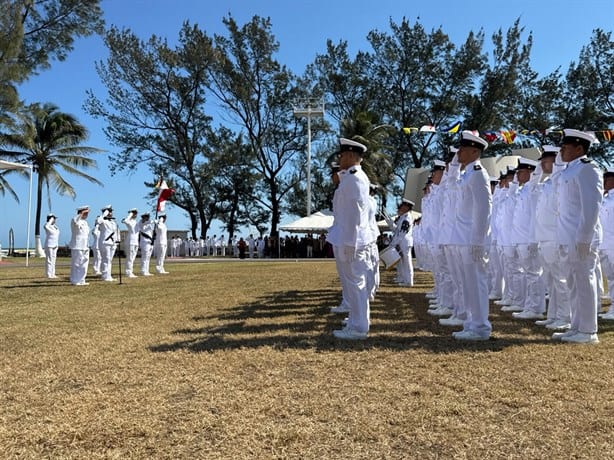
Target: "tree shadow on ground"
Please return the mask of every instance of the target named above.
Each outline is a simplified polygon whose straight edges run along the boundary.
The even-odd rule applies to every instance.
[[[312,349],[318,351],[350,351],[376,349],[395,350],[399,351],[420,349],[435,353],[449,353],[470,351],[496,352],[511,346],[521,346],[529,344],[549,344],[551,332],[535,325],[530,321],[519,321],[501,313],[491,305],[493,334],[490,340],[482,342],[459,342],[451,336],[452,331],[461,329],[440,326],[437,317],[427,314],[428,303],[423,293],[429,288],[427,277],[417,276],[417,285],[410,289],[398,287],[385,279],[386,285],[382,287],[371,307],[371,332],[365,341],[344,341],[333,338],[332,331],[339,328],[342,315],[330,313],[330,308],[340,304],[340,291],[336,286],[306,291],[281,291],[248,304],[232,306],[212,314],[195,316],[190,326],[172,331],[178,340],[149,346],[151,352],[167,352],[181,350],[200,352],[246,348],[271,347],[275,349]]]

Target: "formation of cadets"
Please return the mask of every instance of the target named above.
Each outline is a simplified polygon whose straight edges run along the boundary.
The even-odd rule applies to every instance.
[[[602,270],[607,280],[614,282],[614,233],[612,229],[612,199],[606,194],[614,185],[614,170],[601,171],[587,156],[590,146],[595,140],[593,134],[566,128],[560,146],[543,145],[541,157],[536,161],[520,157],[516,167],[502,171],[499,177],[488,177],[477,159],[468,163],[462,156],[463,144],[450,163],[435,162],[430,183],[426,187],[421,220],[414,234],[418,264],[434,273],[435,289],[427,295],[431,299],[429,313],[438,317],[441,325],[463,327],[463,331],[455,333],[455,338],[463,340],[488,340],[492,329],[487,317],[489,300],[517,320],[530,320],[552,331],[552,340],[573,343],[598,343],[597,322],[603,288]],[[614,308],[600,317],[614,320]],[[487,149],[487,141],[477,138],[483,149]],[[471,137],[463,132],[463,140]]]
[[[458,149],[450,146],[451,162],[435,160],[422,203],[422,216],[414,227],[411,217],[412,202],[404,199],[399,206],[396,223],[387,219],[394,232],[390,247],[400,253],[397,281],[400,285],[413,285],[410,248],[413,243],[418,267],[434,272],[435,287],[428,295],[430,312],[443,325],[458,328],[452,335],[458,341],[482,341],[490,339],[492,328],[489,318],[489,301],[518,320],[531,321],[552,331],[552,340],[570,343],[597,343],[598,316],[606,320],[614,320],[614,307],[599,314],[604,278],[614,287],[614,198],[607,194],[614,186],[614,169],[602,171],[587,156],[594,137],[591,133],[565,128],[560,146],[545,145],[538,161],[520,158],[516,166],[501,172],[500,177],[490,177],[479,159],[489,143],[474,132],[462,131]],[[327,239],[333,244],[344,300],[331,312],[348,314],[341,329],[333,331],[335,337],[351,340],[366,339],[369,329],[370,308],[379,280],[374,254],[374,218],[368,213],[373,204],[369,199],[370,184],[360,165],[366,146],[343,138],[340,140],[338,182],[333,202],[334,224]]]
[[[93,229],[88,222],[90,206],[81,206],[77,208],[77,213],[71,220],[71,238],[69,244],[71,255],[71,264],[70,281],[72,285],[81,286],[90,284],[86,281],[90,258],[90,248],[93,255],[92,267],[94,276],[100,276],[103,281],[116,281],[112,276],[112,263],[117,247],[120,242],[120,232],[110,204],[101,208],[101,214],[94,219]],[[142,213],[139,221],[137,208],[129,209],[128,215],[121,220],[128,230],[125,273],[128,278],[135,278],[134,264],[139,248],[141,253],[140,272],[142,276],[152,276],[149,265],[153,253],[156,253],[156,273],[167,274],[164,265],[167,249],[167,237],[166,214],[159,214],[155,221],[150,220],[150,213]],[[56,278],[55,265],[59,241],[59,230],[56,224],[56,215],[49,213],[44,227],[46,235],[44,245],[46,256],[46,277]]]
[[[397,284],[404,286],[413,286],[412,245],[419,267],[433,272],[435,284],[433,291],[427,294],[430,314],[439,318],[439,324],[461,329],[452,334],[455,339],[463,341],[481,341],[490,339],[489,300],[517,320],[528,320],[553,331],[552,340],[573,343],[597,343],[598,317],[614,321],[614,307],[600,314],[604,278],[614,287],[614,198],[607,193],[614,187],[614,169],[602,171],[587,157],[591,144],[596,141],[591,133],[565,128],[560,147],[545,145],[538,161],[520,158],[516,166],[501,172],[500,177],[490,177],[479,159],[489,143],[474,132],[462,131],[458,148],[450,147],[453,156],[450,162],[435,160],[422,203],[422,217],[415,226],[410,212],[415,203],[405,199],[399,205],[396,221],[386,218],[393,232],[389,247],[398,253]],[[341,137],[337,168],[333,168],[333,180],[337,186],[333,200],[334,222],[325,240],[333,247],[343,294],[341,304],[331,310],[335,313],[348,313],[340,329],[333,331],[336,338],[352,340],[366,339],[370,325],[370,304],[379,286],[379,259],[375,193],[378,187],[370,182],[360,165],[367,146]],[[134,266],[137,250],[141,252],[140,275],[151,276],[149,265],[155,247],[157,273],[165,274],[164,263],[167,247],[166,215],[162,214],[153,222],[148,214],[132,209],[121,221],[128,230],[128,246],[125,272],[128,277],[136,277]],[[110,268],[121,235],[109,204],[102,208],[93,228],[93,271],[105,281],[113,281]],[[71,284],[86,285],[90,248],[89,206],[80,206],[71,222]],[[48,214],[45,226],[46,275],[55,279],[55,261],[59,237],[55,214]],[[226,254],[226,242],[222,236],[206,239],[187,249],[188,254]],[[230,246],[243,254],[264,256],[264,239],[250,237],[246,242],[242,238]],[[179,237],[171,240],[171,256],[179,255]]]

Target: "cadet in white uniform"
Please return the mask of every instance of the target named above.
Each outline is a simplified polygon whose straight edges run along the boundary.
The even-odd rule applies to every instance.
[[[99,244],[99,248],[101,255],[101,273],[103,281],[114,281],[112,274],[112,263],[116,248],[119,241],[119,232],[117,224],[113,215],[113,210],[111,204],[102,209],[104,209],[102,216],[102,221],[99,226],[100,230]]]
[[[150,214],[144,212],[141,216],[141,221],[137,224],[137,228],[140,238],[141,262],[140,266],[142,276],[152,276],[149,269],[151,256],[153,249],[155,225],[149,220]]]
[[[369,214],[369,219],[371,230],[373,234],[373,242],[370,249],[372,269],[370,276],[369,285],[370,301],[374,300],[377,291],[380,285],[379,260],[379,251],[376,243],[380,232],[377,223],[377,202],[374,196],[377,193],[379,186],[375,184],[370,184],[369,205],[370,203]]]
[[[614,290],[614,192],[610,193],[614,186],[614,168],[609,168],[603,173],[605,194],[600,212],[600,220],[603,230],[603,239],[600,248],[600,256],[603,273],[608,283],[608,289],[609,299],[612,301]],[[613,301],[607,313],[598,314],[602,319],[609,320],[614,320],[614,303]]]
[[[166,256],[167,248],[167,237],[166,214],[160,214],[157,221],[156,226],[156,238],[154,244],[155,251],[156,257],[156,272],[160,274],[168,274],[169,272],[165,271],[164,266],[164,261]]]
[[[374,242],[369,220],[369,181],[360,164],[367,147],[357,142],[341,138],[340,143],[339,160],[340,168],[347,171],[341,176],[334,207],[334,221],[326,239],[334,246],[335,256],[347,279],[347,284],[343,286],[345,298],[349,304],[350,310],[346,326],[342,329],[333,331],[334,336],[341,339],[355,340],[366,339],[369,329],[370,315],[367,276],[372,269],[369,249]]]
[[[453,333],[454,339],[461,340],[480,341],[489,339],[492,327],[488,319],[489,310],[488,285],[486,267],[488,236],[492,202],[488,173],[480,164],[479,159],[483,150],[487,148],[488,142],[469,131],[462,131],[458,155],[458,161],[465,166],[465,171],[457,184],[459,199],[452,234],[452,240],[458,257],[456,263],[461,264],[463,300],[466,316],[462,331]]]
[[[122,219],[122,223],[124,223],[128,230],[127,252],[127,256],[125,268],[125,274],[130,278],[134,278],[138,277],[134,273],[134,262],[138,253],[139,241],[139,233],[137,229],[137,219],[138,211],[136,208],[132,208],[126,217]]]
[[[57,252],[59,244],[59,236],[60,232],[59,229],[55,223],[57,217],[51,213],[47,215],[47,220],[44,226],[45,234],[46,232],[44,245],[46,260],[46,278],[53,279],[57,278],[55,271]]]
[[[69,246],[71,250],[71,269],[70,280],[72,285],[89,285],[85,280],[89,263],[89,250],[88,242],[90,230],[87,220],[89,212],[89,206],[82,206],[77,209],[77,215],[71,221],[71,238]]]
[[[100,250],[99,248],[100,244],[100,226],[103,219],[101,215],[95,217],[94,225],[92,231],[92,239],[93,239],[91,247],[92,248],[93,260],[92,266],[94,275],[101,276],[101,266],[102,260]],[[104,212],[106,210],[104,208],[100,211]]]
[[[535,237],[536,206],[539,181],[541,174],[541,168],[536,161],[524,158],[520,158],[518,166],[517,176],[521,187],[516,198],[512,222],[512,240],[516,247],[519,263],[522,273],[521,311],[513,313],[513,317],[519,319],[542,319],[545,311],[545,302],[541,263],[539,259],[538,246]]]
[[[397,265],[397,281],[400,286],[413,286],[413,267],[411,258],[412,240],[412,234],[413,220],[411,214],[411,210],[414,205],[413,201],[403,198],[397,209],[397,218],[393,224],[389,222],[389,226],[393,227],[393,236],[389,246],[396,248],[402,258]]]
[[[567,280],[569,288],[571,305],[571,327],[568,332],[554,333],[552,339],[575,343],[598,343],[597,322],[598,302],[597,281],[595,273],[598,247],[595,243],[595,235],[600,234],[599,211],[603,196],[603,184],[601,170],[586,156],[590,146],[595,139],[592,134],[572,129],[565,129],[561,149],[562,160],[568,162],[567,168],[560,174],[558,228],[557,232],[562,266],[567,269]]]
[[[534,228],[536,241],[538,242],[540,259],[543,269],[543,277],[545,288],[549,294],[548,298],[547,317],[543,320],[538,320],[534,323],[552,330],[567,329],[571,326],[571,314],[569,302],[569,292],[563,268],[560,259],[557,233],[558,229],[558,183],[561,172],[565,167],[565,163],[560,158],[559,148],[551,145],[545,145],[540,160],[545,177],[539,185],[540,190],[537,196],[536,216]]]

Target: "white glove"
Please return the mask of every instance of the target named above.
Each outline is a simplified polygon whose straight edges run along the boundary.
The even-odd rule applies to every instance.
[[[576,243],[576,252],[578,259],[578,260],[582,260],[586,259],[589,255],[590,251],[590,243]]]
[[[530,257],[534,258],[538,256],[538,244],[536,243],[532,243],[528,245],[528,250]]]
[[[105,209],[102,214],[103,219],[104,218],[109,214],[109,210],[107,209]]]
[[[455,153],[451,161],[450,160],[450,165],[457,166],[460,164],[458,158],[458,153]]]
[[[533,180],[534,178],[536,182],[537,181],[541,178],[541,177],[543,173],[543,168],[542,170],[541,162],[538,162],[538,163],[535,170],[531,175]]]
[[[483,260],[485,255],[484,248],[483,246],[475,245],[471,247],[471,252],[472,258],[474,262],[479,262]]]
[[[355,247],[349,246],[344,246],[343,250],[345,258],[345,260],[349,262],[353,262],[355,258],[355,255],[356,251]]]

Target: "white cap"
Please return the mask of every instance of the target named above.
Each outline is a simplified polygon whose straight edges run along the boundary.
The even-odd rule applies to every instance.
[[[350,151],[355,152],[361,155],[367,151],[367,147],[360,143],[349,139],[343,138],[339,138],[340,148],[340,152]]]
[[[517,169],[524,169],[535,170],[538,164],[538,162],[527,158],[522,157],[518,159],[520,160],[519,161]]]
[[[550,157],[556,157],[556,154],[560,151],[560,147],[559,147],[552,145],[544,145],[542,146],[543,152],[541,155],[538,159],[539,160]]]
[[[488,142],[484,139],[475,134],[471,131],[466,130],[462,131],[460,145],[463,146],[475,147],[483,151],[488,147]]]
[[[402,204],[407,204],[413,207],[415,204],[414,202],[408,199],[404,198],[403,198],[399,206],[404,205]]]
[[[112,205],[108,204],[101,208],[101,211],[110,210],[111,212],[112,208]]]
[[[77,212],[81,212],[85,210],[89,210],[90,208],[90,206],[88,205],[83,205],[76,208]]]
[[[440,160],[434,160],[433,167],[432,169],[434,170],[441,169],[445,169],[446,165],[446,164],[444,161]]]
[[[562,140],[562,144],[572,144],[583,145],[587,151],[592,143],[597,143],[596,137],[591,133],[574,129],[563,129],[564,135]]]

